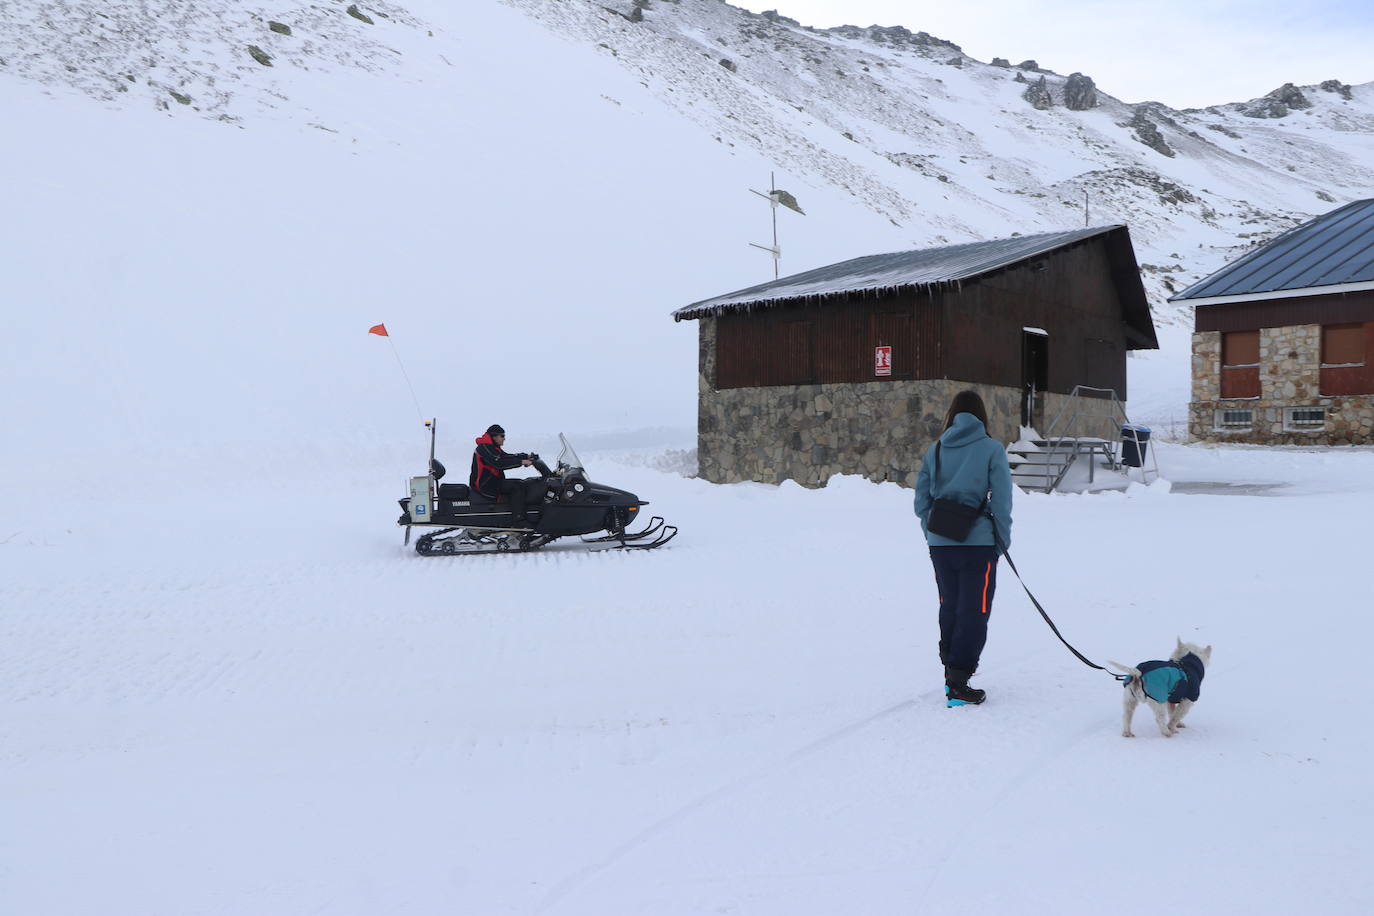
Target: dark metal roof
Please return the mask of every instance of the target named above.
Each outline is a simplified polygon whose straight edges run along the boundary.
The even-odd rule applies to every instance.
[[[1285,233],[1173,297],[1169,301],[1214,299],[1222,297],[1245,297],[1344,285],[1374,283],[1374,198],[1351,203],[1312,220]]]
[[[1084,241],[1106,235],[1112,259],[1113,277],[1120,291],[1132,348],[1158,348],[1154,328],[1128,232],[1124,225],[1111,225],[855,258],[691,304],[671,313],[676,320],[694,319],[723,312],[767,308],[787,303],[812,302],[859,293],[884,294],[910,289],[932,289],[955,286]]]

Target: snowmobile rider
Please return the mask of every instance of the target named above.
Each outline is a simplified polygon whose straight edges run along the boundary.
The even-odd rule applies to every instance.
[[[493,424],[477,440],[472,462],[469,485],[471,490],[497,502],[502,496],[508,497],[516,522],[525,522],[527,502],[539,500],[543,494],[545,483],[542,477],[510,480],[505,477],[505,471],[523,466],[528,467],[534,463],[528,453],[509,454],[503,451],[506,435],[501,425]]]

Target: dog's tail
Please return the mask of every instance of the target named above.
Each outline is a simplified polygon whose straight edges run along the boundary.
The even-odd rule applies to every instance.
[[[1125,666],[1110,660],[1106,663],[1127,675],[1129,679],[1125,682],[1128,686],[1132,681],[1138,682],[1141,677],[1141,673],[1139,669],[1131,666]]]

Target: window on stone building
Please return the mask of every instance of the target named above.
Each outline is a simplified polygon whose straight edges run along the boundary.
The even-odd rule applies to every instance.
[[[1285,408],[1284,425],[1287,431],[1304,431],[1321,430],[1325,428],[1326,413],[1324,408]]]
[[[1365,365],[1366,343],[1365,324],[1325,325],[1322,329],[1322,368],[1347,368]]]
[[[1247,409],[1220,409],[1215,412],[1215,426],[1217,430],[1233,431],[1250,430],[1253,426],[1253,410]]]
[[[1260,396],[1259,368],[1259,330],[1222,333],[1221,398],[1256,398]]]

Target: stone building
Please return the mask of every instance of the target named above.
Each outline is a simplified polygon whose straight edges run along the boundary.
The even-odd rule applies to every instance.
[[[939,433],[952,395],[968,387],[981,393],[989,409],[990,435],[1008,444],[1018,438],[1020,425],[1035,426],[1054,416],[1077,384],[1112,390],[1125,401],[1127,350],[1158,347],[1128,230],[1118,225],[862,257],[695,303],[673,312],[675,319],[699,322],[699,469],[703,478],[716,482],[792,480],[819,487],[837,472],[911,484],[923,453]]]
[[[1207,441],[1235,441],[1268,444],[1374,444],[1374,199],[1350,203],[1289,231],[1182,292],[1171,300],[1196,306],[1189,427],[1192,439]]]

